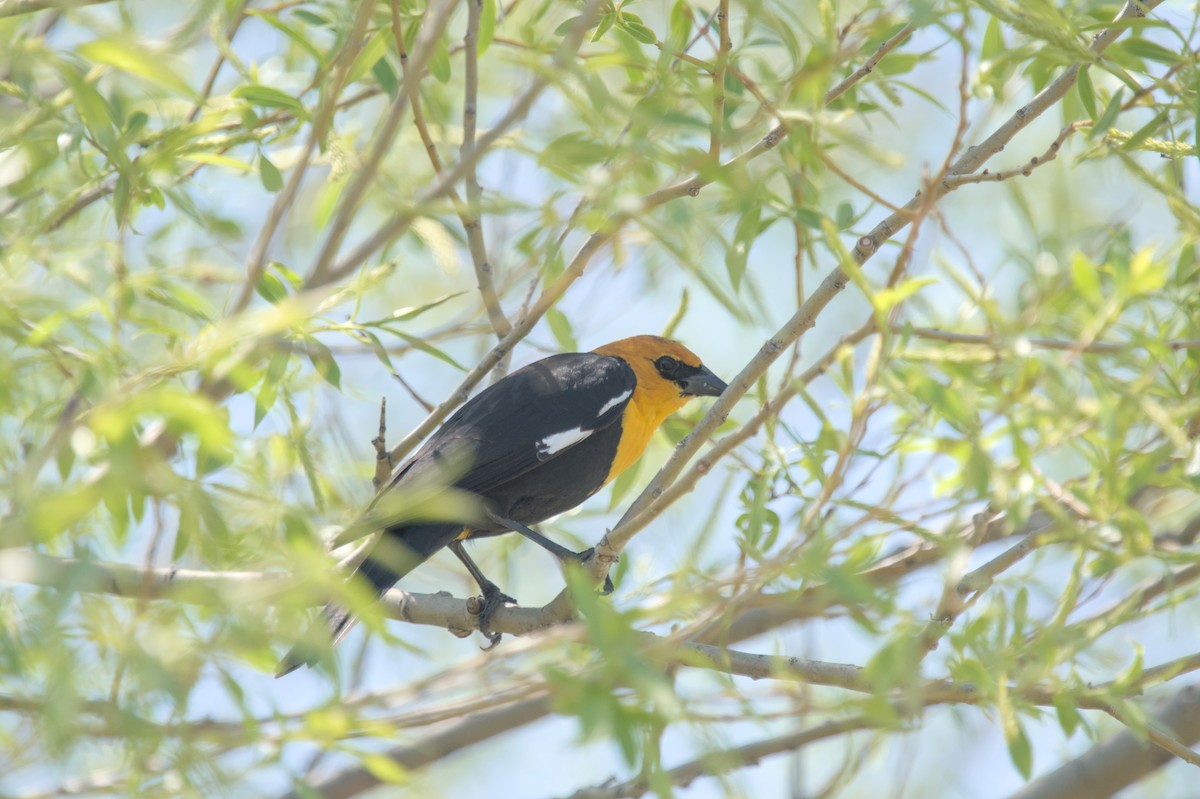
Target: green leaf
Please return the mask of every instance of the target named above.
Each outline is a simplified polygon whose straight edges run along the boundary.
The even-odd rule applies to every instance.
[[[985,31],[981,52],[981,60],[993,60],[1005,52],[1005,45],[999,19],[993,16],[989,21]]]
[[[307,346],[307,353],[310,361],[320,376],[331,385],[340,389],[340,369],[332,353],[327,346],[310,336],[305,338]]]
[[[874,306],[879,313],[885,313],[914,295],[921,289],[928,285],[938,282],[936,277],[929,276],[909,278],[893,287],[885,288],[877,293],[871,298]]]
[[[579,174],[583,169],[603,162],[608,155],[609,149],[605,146],[590,139],[583,132],[570,132],[556,138],[544,147],[538,157],[538,164],[565,177],[569,177]]]
[[[583,17],[579,16],[575,16],[564,21],[557,26],[553,32],[555,36],[566,36],[574,26]]]
[[[651,29],[639,21],[630,20],[627,17],[632,15],[625,15],[617,19],[617,26],[629,34],[638,41],[644,44],[654,45],[657,41],[657,36]]]
[[[892,76],[906,74],[928,59],[926,55],[910,53],[892,53],[882,60],[877,67],[880,73]]]
[[[1100,118],[1096,120],[1092,128],[1089,132],[1089,137],[1102,136],[1106,134],[1112,126],[1120,112],[1124,90],[1123,88],[1117,91],[1106,107]]]
[[[1122,149],[1128,152],[1139,150],[1142,146],[1162,125],[1168,118],[1167,112],[1163,111],[1128,138],[1122,145]]]
[[[418,337],[391,328],[387,328],[390,332],[404,340],[416,348],[462,371],[468,371],[465,367],[449,355],[440,349],[426,342]]]
[[[1167,64],[1174,64],[1181,61],[1185,57],[1179,53],[1168,49],[1152,41],[1143,38],[1135,37],[1123,40],[1120,44],[1122,49],[1132,55],[1152,61]]]
[[[1134,642],[1134,658],[1129,667],[1112,681],[1111,687],[1114,692],[1124,692],[1133,688],[1141,678],[1144,670],[1143,661],[1144,650],[1140,644]]]
[[[1194,129],[1193,134],[1195,153],[1200,157],[1200,120],[1192,125]],[[1193,107],[1193,119],[1200,119],[1200,91],[1195,91],[1195,103]]]
[[[107,65],[136,76],[160,86],[192,96],[195,94],[187,83],[164,63],[164,54],[151,52],[144,45],[134,42],[118,42],[108,39],[99,39],[78,45],[77,51],[90,61]]]
[[[184,283],[171,281],[164,281],[160,284],[146,288],[143,293],[146,298],[175,310],[193,319],[207,323],[213,322],[215,314],[212,308],[206,299]]]
[[[614,13],[608,13],[601,16],[595,32],[591,38],[591,42],[597,42],[610,30],[617,16]]]
[[[374,776],[384,783],[397,784],[407,784],[409,780],[408,771],[401,765],[393,759],[382,753],[371,753],[362,758],[363,766]]]
[[[132,208],[132,198],[130,181],[127,173],[122,172],[118,177],[113,192],[113,203],[117,222],[119,227],[124,228],[129,220],[129,215]]]
[[[125,123],[123,133],[127,140],[134,140],[140,135],[147,125],[149,121],[148,115],[144,112],[139,110],[132,113]]]
[[[184,154],[180,156],[183,160],[223,167],[243,173],[253,172],[254,168],[251,164],[229,156],[217,153],[199,152]]]
[[[283,188],[283,179],[280,172],[264,153],[260,153],[259,158],[259,173],[262,184],[267,191],[273,193],[277,192]]]
[[[383,319],[364,323],[364,326],[383,326],[390,323],[409,321],[450,300],[466,293],[467,292],[454,292],[442,296],[422,305],[399,308],[393,311],[391,315]]]
[[[672,7],[669,19],[668,42],[672,49],[681,50],[687,43],[693,26],[693,15],[689,3],[685,0],[676,0]]]
[[[1017,727],[1017,734],[1007,741],[1010,757],[1014,765],[1025,780],[1029,780],[1032,772],[1033,753],[1031,745],[1023,728]]]
[[[330,27],[331,23],[327,18],[317,13],[301,8],[294,10],[294,16],[316,27]],[[255,13],[252,9],[245,12],[249,14]]]
[[[1059,723],[1065,735],[1070,738],[1081,723],[1081,717],[1077,709],[1074,698],[1066,691],[1053,691],[1052,700]]]
[[[677,327],[686,315],[689,304],[689,296],[688,289],[685,287],[682,292],[679,304],[675,312],[665,326],[661,335],[666,338],[673,338]]]
[[[1098,108],[1096,102],[1096,93],[1090,75],[1090,70],[1081,68],[1078,74],[1076,89],[1078,96],[1083,107],[1090,119],[1095,120],[1098,114]]]
[[[255,397],[255,407],[254,426],[255,429],[273,406],[278,393],[279,386],[290,360],[290,353],[282,352],[271,356],[260,387]]]
[[[395,98],[399,87],[399,79],[397,74],[387,58],[384,57],[377,60],[372,68],[372,73],[381,87],[391,98]]]
[[[233,96],[247,101],[255,105],[289,111],[299,119],[307,119],[308,115],[303,103],[298,99],[278,89],[258,84],[237,87],[233,92]]]
[[[74,97],[74,107],[84,125],[100,145],[107,150],[116,143],[113,116],[108,103],[95,87],[72,69],[67,67],[60,73],[71,89]]]
[[[275,304],[285,299],[288,295],[287,289],[283,281],[277,276],[266,270],[265,269],[256,286],[257,293],[270,303]]]
[[[429,61],[429,69],[431,74],[441,83],[446,83],[450,80],[451,74],[451,65],[446,36],[440,37],[435,46],[434,51]]]
[[[798,207],[792,209],[792,216],[803,226],[816,230],[821,230],[823,226],[824,218],[819,212],[809,208]]]
[[[847,200],[839,203],[835,211],[834,221],[838,230],[844,230],[853,224],[855,217],[852,205]]]
[[[355,338],[370,346],[377,359],[392,375],[396,374],[396,370],[386,349],[377,335],[371,331],[366,329],[357,331],[353,334]]]
[[[1094,304],[1100,303],[1102,299],[1102,293],[1098,270],[1097,266],[1081,252],[1076,252],[1071,256],[1070,271],[1071,277],[1075,286],[1083,296]]]
[[[618,475],[613,481],[609,510],[611,511],[618,507],[622,501],[634,487],[640,484],[638,478],[641,471],[641,465],[644,461],[640,457],[634,464]]]
[[[574,336],[569,319],[562,312],[555,308],[547,310],[545,317],[556,340],[565,351],[574,352],[578,351],[578,345]]]
[[[497,14],[496,0],[483,0],[480,16],[478,35],[477,54],[481,57],[489,47],[494,38]]]
[[[304,32],[280,19],[277,14],[255,9],[248,9],[244,12],[249,16],[255,16],[278,30],[311,55],[322,68],[328,65],[328,58],[309,38]],[[313,14],[302,9],[296,11],[294,16],[299,19],[307,21],[320,27],[328,27],[328,22]],[[321,23],[312,23],[313,18],[321,20]]]
[[[762,207],[757,203],[751,203],[744,210],[735,226],[733,240],[726,252],[726,269],[732,286],[735,291],[739,290],[748,262],[749,251],[766,226],[762,223],[761,216]]]
[[[391,37],[391,28],[382,28],[372,35],[353,62],[347,74],[347,84],[352,84],[362,79],[386,53]]]

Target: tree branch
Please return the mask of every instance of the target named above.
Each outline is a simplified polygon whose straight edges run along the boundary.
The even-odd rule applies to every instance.
[[[913,327],[903,323],[891,324],[891,331],[897,335],[945,342],[989,347],[997,351],[1015,346],[1017,342],[1022,342],[1035,349],[1061,350],[1076,353],[1103,354],[1121,354],[1140,348],[1134,343],[1060,340],[1056,339],[1019,337],[1011,341],[994,335],[957,333],[928,327]],[[1159,343],[1173,351],[1200,350],[1200,340],[1183,339]]]
[[[699,777],[726,774],[757,762],[772,755],[796,750],[804,746],[832,737],[877,726],[878,722],[866,716],[856,716],[849,719],[827,722],[802,731],[765,739],[738,747],[710,752],[667,771],[664,775],[669,784],[686,787]],[[570,795],[567,799],[620,799],[640,797],[651,790],[648,777],[641,776],[625,782],[582,789]]]
[[[725,420],[735,404],[757,381],[783,350],[790,346],[815,325],[817,317],[848,282],[848,273],[839,265],[829,272],[816,291],[810,295],[786,324],[776,332],[733,380],[696,427],[680,442],[675,451],[622,517],[616,528],[602,538],[591,561],[593,575],[597,581],[602,580],[636,530],[636,519],[639,514],[649,511],[692,458]],[[982,144],[972,147],[948,168],[947,176],[956,176],[973,172],[1006,146],[1018,132],[1060,100],[1078,79],[1079,65],[1072,65],[994,131]],[[859,240],[853,251],[853,261],[859,267],[872,257],[886,241],[910,224],[916,212],[929,207],[952,188],[943,180],[927,188],[928,197],[919,191],[901,210],[890,215]],[[1124,31],[1123,20],[1144,16],[1147,10],[1160,4],[1163,0],[1151,0],[1145,3],[1128,2],[1111,26],[1096,37],[1090,47],[1098,55]],[[651,196],[670,198],[676,190],[695,195],[706,182],[702,176]],[[764,150],[774,146],[786,131],[779,125],[759,143]],[[753,148],[732,160],[752,157],[757,151]],[[907,36],[907,27],[894,37]],[[561,594],[556,603],[566,602],[565,594]]]
[[[327,274],[368,188],[378,176],[380,165],[394,142],[399,125],[415,94],[421,74],[435,51],[437,43],[445,29],[456,4],[455,0],[440,0],[425,11],[410,62],[402,77],[401,85],[377,134],[375,143],[355,178],[340,196],[336,215],[330,224],[324,243],[310,271],[306,283],[313,286],[326,285],[338,279]]]
[[[732,47],[729,31],[729,0],[719,0],[717,14],[719,38],[713,75],[713,87],[712,116],[710,126],[709,158],[715,163],[720,162],[722,135],[725,123],[725,103],[726,99],[724,85],[726,69],[729,60]]]
[[[716,169],[674,186],[643,196],[636,210],[614,214],[585,241],[562,274],[540,294],[533,306],[519,319],[508,334],[468,372],[457,388],[414,429],[392,448],[393,460],[397,461],[423,439],[460,404],[466,400],[472,390],[533,328],[545,313],[583,273],[591,259],[631,218],[674,199],[698,194],[701,188],[731,171],[738,169],[773,148],[786,134],[786,129],[779,125],[756,144]],[[402,229],[413,219],[413,214],[401,214],[348,257],[346,265],[357,265],[393,234],[387,231]],[[882,45],[871,58],[872,65],[910,36],[914,28],[910,24]],[[871,71],[861,69],[845,79],[826,94],[826,101],[830,102]],[[503,121],[480,140],[473,153],[476,157],[491,143],[490,137],[505,125]],[[573,32],[594,15],[597,4],[594,0],[573,28]],[[460,167],[457,174],[452,169],[431,191],[437,191],[448,179],[457,180],[466,170]],[[536,81],[526,94],[541,87]],[[505,120],[514,115],[511,109]],[[417,206],[426,201],[423,195]],[[563,46],[573,39],[569,35]],[[523,105],[523,99],[515,107]]]
[[[360,3],[346,46],[339,52],[338,60],[330,82],[331,90],[322,94],[321,103],[315,113],[308,137],[284,187],[270,207],[246,261],[246,276],[238,296],[231,307],[231,313],[237,314],[248,306],[255,294],[266,267],[268,250],[277,230],[294,203],[309,167],[314,152],[329,129],[338,104],[337,99],[345,87],[345,82],[355,59],[364,44],[366,27],[370,21],[373,2],[366,0]]]
[[[479,290],[488,318],[497,337],[502,340],[510,331],[512,326],[502,310],[494,283],[493,268],[488,258],[482,227],[481,190],[477,176],[477,159],[474,154],[476,143],[478,81],[478,39],[483,0],[467,0],[468,18],[464,42],[465,54],[463,120],[463,132],[460,159],[470,165],[465,176],[468,205],[461,214]]]
[[[1079,757],[1028,784],[1009,799],[1080,799],[1084,797],[1108,797],[1141,780],[1173,759],[1171,754],[1159,747],[1149,745],[1130,730],[1125,730]],[[1177,740],[1189,746],[1200,740],[1200,686],[1189,686],[1163,701],[1151,718],[1151,723],[1171,731]]]

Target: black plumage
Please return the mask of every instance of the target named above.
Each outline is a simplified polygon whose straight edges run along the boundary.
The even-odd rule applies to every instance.
[[[479,496],[493,514],[528,526],[575,507],[605,485],[621,436],[621,417],[637,383],[633,370],[622,359],[593,353],[564,353],[548,357],[515,371],[479,393],[453,414],[399,470],[390,485],[394,486],[410,480],[437,480],[438,473],[459,458],[466,459],[466,470],[451,485]],[[384,538],[355,571],[380,596],[413,568],[460,537],[479,537],[511,532],[509,528],[487,522],[470,525],[463,524],[402,524],[385,529]],[[355,620],[348,610],[330,602],[318,626],[328,626],[335,643],[347,633]],[[322,647],[314,648],[311,635],[281,661],[277,677],[317,660]]]

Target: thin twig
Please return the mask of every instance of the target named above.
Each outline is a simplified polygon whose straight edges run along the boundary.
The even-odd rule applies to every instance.
[[[477,177],[478,160],[475,156],[477,116],[478,72],[478,34],[483,0],[467,0],[468,10],[467,30],[464,38],[465,54],[463,120],[463,135],[460,158],[469,165],[464,177],[468,204],[461,215],[481,297],[490,322],[497,337],[502,340],[512,328],[500,305],[493,278],[493,268],[488,258],[482,227],[481,190]]]
[[[333,72],[330,91],[323,95],[308,136],[297,163],[291,168],[286,184],[271,206],[246,261],[246,275],[238,296],[231,307],[230,313],[235,314],[245,309],[253,298],[266,267],[269,248],[279,227],[295,202],[317,146],[330,127],[337,105],[337,100],[344,86],[355,57],[362,48],[373,5],[372,0],[361,0],[347,44],[339,54],[339,61]]]
[[[539,74],[514,102],[500,120],[483,135],[478,138],[470,160],[461,160],[447,169],[439,180],[415,198],[410,209],[398,213],[379,227],[356,248],[324,271],[320,285],[337,282],[356,270],[376,251],[408,229],[424,207],[429,203],[446,195],[449,188],[453,187],[508,129],[527,115],[535,101],[550,83],[555,69],[565,68],[571,55],[581,46],[584,32],[594,18],[603,0],[590,0],[554,55],[552,67]]]
[[[985,169],[977,173],[948,176],[942,185],[949,191],[964,185],[987,182],[998,182],[1019,176],[1030,176],[1034,170],[1055,160],[1065,140],[1085,123],[1076,122],[1064,127],[1056,138],[1042,155],[1033,157],[1024,165],[994,172]]]
[[[411,95],[416,93],[421,74],[434,53],[456,5],[456,0],[434,0],[424,14],[408,67],[402,78],[401,84],[383,122],[377,131],[375,143],[354,178],[339,197],[338,212],[330,223],[324,243],[309,272],[306,284],[312,286],[326,285],[339,279],[329,275],[337,252],[370,185],[378,178],[382,162],[394,143],[399,125],[411,103]]]
[[[996,350],[1028,346],[1034,349],[1062,350],[1077,353],[1106,354],[1122,354],[1143,348],[1133,342],[1077,341],[1030,337],[1016,337],[1006,344],[1006,340],[992,335],[958,333],[926,327],[913,327],[906,324],[893,324],[890,330],[898,335],[910,335],[915,338],[927,339],[951,343],[984,346]],[[1200,340],[1181,339],[1157,343],[1174,351],[1200,350]]]
[[[188,123],[194,122],[203,109],[204,105],[211,95],[220,71],[226,60],[225,51],[219,48],[218,56],[214,61],[200,90],[199,96],[187,118]],[[243,0],[238,7],[224,33],[225,43],[231,42],[241,25],[249,17],[244,13],[248,0]]]
[[[729,0],[719,0],[717,15],[719,40],[713,78],[712,116],[710,130],[709,158],[715,163],[719,163],[721,152],[721,140],[725,122],[725,92],[724,85],[726,69],[732,48],[729,30]]]

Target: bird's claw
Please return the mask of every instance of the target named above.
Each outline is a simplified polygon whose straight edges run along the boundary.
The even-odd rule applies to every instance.
[[[488,646],[482,647],[483,651],[488,651],[498,645],[503,634],[490,629],[491,618],[498,609],[508,604],[517,605],[517,600],[504,593],[494,584],[489,584],[483,588],[477,618],[477,625],[479,630],[489,641]]]
[[[603,588],[598,592],[603,596],[609,596],[614,592],[615,587],[610,576],[606,574]],[[576,554],[580,563],[583,564],[593,556],[595,551],[594,546]]]

